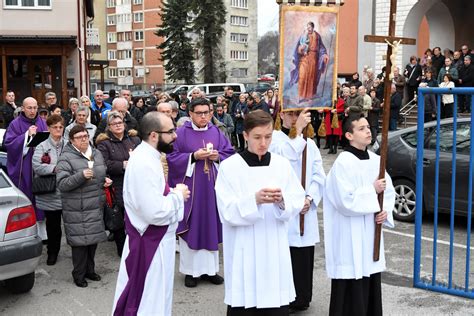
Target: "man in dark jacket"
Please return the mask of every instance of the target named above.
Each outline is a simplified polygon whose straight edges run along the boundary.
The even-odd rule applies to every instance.
[[[389,130],[394,132],[397,128],[398,121],[399,117],[399,112],[402,105],[402,97],[401,93],[397,90],[395,85],[393,84],[392,83],[391,91],[392,95],[391,96],[390,113]]]
[[[124,117],[125,129],[127,133],[131,130],[138,130],[138,123],[136,119],[127,111],[128,107],[128,102],[126,98],[118,98],[114,99],[111,111],[117,111],[121,113]],[[107,119],[105,116],[101,121],[96,131],[94,139],[94,144],[98,135],[105,132],[107,125]]]
[[[474,67],[472,63],[471,57],[468,55],[464,57],[464,65],[461,69],[459,76],[459,80],[458,82],[460,87],[474,87]],[[459,105],[459,112],[466,112],[471,113],[471,95],[459,95],[458,99]]]
[[[433,54],[434,54],[431,58],[432,62],[432,66],[435,70],[436,72],[436,76],[439,74],[440,70],[445,64],[445,55],[444,57],[441,53],[441,48],[439,47],[435,47],[433,50]]]
[[[0,127],[7,129],[11,121],[13,121],[15,117],[14,118],[14,113],[18,106],[15,102],[15,94],[13,91],[9,90],[6,92],[5,99],[5,103],[0,108]]]

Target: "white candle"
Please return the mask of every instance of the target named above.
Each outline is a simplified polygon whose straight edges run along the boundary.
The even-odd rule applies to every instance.
[[[206,146],[208,152],[211,152],[213,149],[213,144],[212,143],[208,143]]]
[[[93,169],[94,163],[94,161],[88,161],[88,167],[89,169]]]

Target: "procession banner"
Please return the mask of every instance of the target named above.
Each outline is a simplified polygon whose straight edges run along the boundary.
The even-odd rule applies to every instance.
[[[290,6],[282,5],[280,16],[280,85],[279,98],[281,102],[283,111],[301,110],[307,107],[314,109],[331,108],[333,103],[337,98],[337,36],[339,7]]]

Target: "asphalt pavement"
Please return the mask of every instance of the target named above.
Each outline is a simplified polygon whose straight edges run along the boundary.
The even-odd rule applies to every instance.
[[[113,242],[100,243],[96,257],[96,270],[103,278],[98,282],[90,281],[88,288],[78,288],[73,283],[71,274],[72,266],[70,248],[63,239],[62,247],[57,264],[53,266],[46,266],[46,247],[36,274],[36,283],[31,292],[19,295],[12,295],[0,286],[0,315],[110,315],[119,265],[119,261]],[[394,230],[384,230],[384,234],[387,264],[387,271],[382,274],[383,306],[385,315],[474,315],[474,300],[413,288],[414,228],[414,224],[397,222]],[[176,266],[173,305],[173,315],[225,315],[226,307],[223,302],[224,294],[224,286],[202,282],[194,289],[184,288],[184,276],[179,273]],[[330,281],[325,274],[324,248],[322,220],[322,209],[319,213],[321,241],[316,247],[314,276],[313,299],[310,309],[299,315],[327,315],[330,295]],[[466,218],[455,218],[453,281],[456,285],[464,286],[466,246]],[[441,216],[438,224],[437,280],[447,280],[449,246],[449,216]],[[422,244],[422,276],[430,278],[432,270],[433,244],[429,238],[433,238],[433,216],[426,216],[422,233],[424,238]],[[336,156],[325,154],[326,150],[322,150],[325,171],[329,170]],[[471,270],[474,270],[473,260],[471,258]],[[176,262],[179,262],[179,254],[176,254]],[[474,287],[474,282],[470,282],[470,288]],[[470,278],[474,279],[473,272]]]

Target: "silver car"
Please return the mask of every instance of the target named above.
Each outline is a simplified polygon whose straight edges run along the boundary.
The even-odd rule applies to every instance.
[[[37,236],[37,232],[35,211],[29,199],[13,184],[4,171],[0,169],[0,279],[11,292],[16,293],[22,293],[30,291],[34,285],[35,279],[35,270],[39,263],[42,251],[42,243],[41,238]]]

